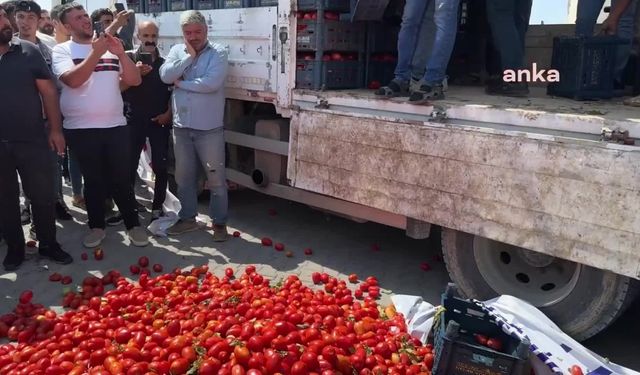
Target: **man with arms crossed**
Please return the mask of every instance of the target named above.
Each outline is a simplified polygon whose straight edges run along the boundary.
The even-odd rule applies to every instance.
[[[104,203],[108,193],[112,193],[124,220],[130,242],[136,246],[147,246],[149,234],[140,226],[135,204],[135,198],[128,167],[131,156],[130,147],[122,147],[122,141],[131,138],[123,112],[123,103],[120,91],[120,83],[130,86],[138,86],[141,82],[140,74],[132,60],[126,55],[123,45],[119,40],[107,33],[94,36],[91,20],[82,6],[76,3],[67,3],[59,15],[60,20],[71,36],[71,40],[56,46],[53,50],[53,71],[63,84],[60,102],[64,121],[65,134],[71,150],[76,156],[85,181],[86,202],[90,231],[83,241],[84,246],[89,248],[99,246],[105,237],[105,210]]]
[[[3,263],[5,270],[10,271],[18,269],[25,257],[25,240],[20,220],[18,173],[20,174],[25,192],[30,197],[39,241],[39,255],[67,265],[73,261],[72,257],[62,250],[56,239],[54,208],[55,198],[50,147],[59,154],[64,153],[65,143],[61,128],[61,119],[56,88],[48,68],[38,48],[30,42],[12,38],[12,28],[5,10],[0,5],[0,83],[0,111],[2,118],[0,125],[0,222],[8,247],[8,251]],[[47,143],[47,135],[42,114],[43,107],[50,124]]]
[[[210,43],[207,38],[208,27],[205,17],[198,11],[187,11],[181,14],[180,21],[184,39],[184,43],[173,46],[160,70],[161,79],[167,84],[174,84],[172,103],[174,134],[175,174],[178,187],[178,196],[181,203],[180,220],[166,231],[169,235],[175,235],[195,230],[199,228],[195,219],[197,214],[197,191],[198,159],[206,171],[210,197],[209,214],[213,223],[214,241],[225,241],[228,235],[226,225],[228,205],[225,166],[225,145],[223,133],[224,97],[224,87],[227,71],[227,55],[224,47]]]

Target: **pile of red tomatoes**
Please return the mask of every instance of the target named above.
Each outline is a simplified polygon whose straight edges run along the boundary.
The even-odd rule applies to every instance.
[[[283,374],[429,374],[433,363],[432,349],[407,334],[403,317],[391,307],[381,308],[372,295],[355,297],[346,282],[321,274],[322,291],[305,286],[295,275],[275,283],[258,274],[252,265],[239,276],[228,268],[222,277],[215,276],[203,265],[188,271],[177,270],[155,277],[142,273],[137,283],[131,283],[116,272],[110,272],[103,279],[87,278],[78,292],[68,292],[63,304],[73,307],[60,315],[33,302],[33,293],[24,292],[14,312],[0,317],[0,334],[18,342],[0,346],[0,373],[37,375],[122,374],[131,375],[154,374],[230,374],[234,375]],[[369,294],[377,295],[377,279],[369,277],[364,283]],[[116,287],[100,296],[95,291],[111,284]]]

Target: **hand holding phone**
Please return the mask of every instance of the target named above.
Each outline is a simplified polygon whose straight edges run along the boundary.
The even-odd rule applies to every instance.
[[[119,2],[117,2],[113,5],[115,6],[116,13],[119,13],[125,10],[124,4]]]
[[[99,21],[93,23],[93,28],[96,35],[98,37],[105,32],[104,31],[103,23]]]
[[[139,52],[138,57],[138,61],[142,63],[143,64],[151,66],[153,64],[152,57],[151,53],[147,52]]]

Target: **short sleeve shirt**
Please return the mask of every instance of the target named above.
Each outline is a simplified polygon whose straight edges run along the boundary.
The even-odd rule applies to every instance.
[[[32,43],[14,38],[11,43],[8,51],[0,57],[0,115],[2,119],[0,123],[0,141],[14,141],[25,142],[40,141],[46,139],[46,132],[42,112],[42,103],[39,91],[36,85],[36,80],[44,80],[52,78],[50,71],[38,47]]]
[[[122,70],[117,56],[107,52],[100,59],[89,79],[79,87],[73,88],[62,84],[60,103],[61,111],[64,118],[63,125],[65,129],[79,129],[110,128],[127,125],[123,110],[124,106],[119,85],[119,78]],[[83,61],[90,53],[92,49],[91,44],[80,44],[72,41],[68,41],[55,46],[52,52],[53,71],[57,78],[61,76]]]

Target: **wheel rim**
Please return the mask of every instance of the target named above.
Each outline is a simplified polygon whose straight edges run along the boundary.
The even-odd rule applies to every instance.
[[[546,307],[556,304],[568,296],[574,289],[580,274],[582,266],[576,263],[492,240],[483,237],[475,236],[473,246],[473,252],[477,266],[482,276],[489,286],[499,294],[510,295],[523,299],[538,307]]]

